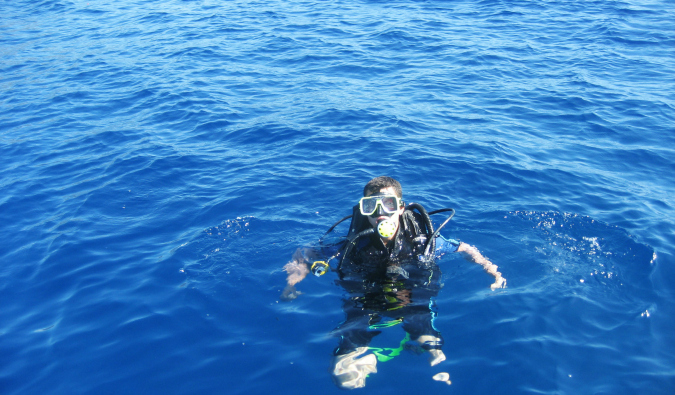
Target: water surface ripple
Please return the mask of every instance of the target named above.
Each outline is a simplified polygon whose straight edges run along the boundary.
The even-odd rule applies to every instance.
[[[452,255],[442,259],[445,286],[439,294],[437,327],[445,335],[447,361],[430,369],[425,357],[405,352],[367,379],[369,393],[448,391],[455,393],[672,394],[675,389],[675,289],[675,179],[675,15],[671,1],[528,1],[354,0],[326,1],[102,0],[19,0],[0,4],[0,301],[0,394],[199,393],[338,393],[327,370],[337,340],[328,334],[344,319],[340,306],[341,291],[329,275],[301,283],[302,296],[291,303],[277,302],[285,279],[281,269],[297,246],[313,243],[334,222],[349,213],[367,179],[387,173],[403,182],[405,200],[420,202],[428,208],[454,207],[458,213],[443,234],[476,245],[508,278],[508,288],[493,293],[482,270]],[[404,334],[397,327],[378,338],[378,347],[396,347]],[[451,387],[430,378],[441,370],[451,373]]]

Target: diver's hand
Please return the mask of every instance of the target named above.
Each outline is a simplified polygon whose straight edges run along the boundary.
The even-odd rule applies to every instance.
[[[309,269],[307,264],[299,260],[293,259],[284,266],[284,270],[288,273],[287,279],[287,283],[289,286],[293,286],[303,280],[309,273]]]
[[[295,253],[293,259],[284,266],[284,270],[288,273],[287,278],[287,284],[280,298],[284,301],[288,301],[298,298],[296,297],[301,293],[295,289],[295,285],[304,279],[308,275],[309,271],[308,265],[298,258],[298,252]]]
[[[398,306],[402,307],[406,305],[411,303],[411,291],[407,289],[404,289],[396,291],[395,296],[396,294],[396,299],[399,301]]]
[[[296,290],[297,289],[293,286],[287,285],[281,294],[280,299],[283,301],[291,301],[297,298],[301,293],[300,291]]]

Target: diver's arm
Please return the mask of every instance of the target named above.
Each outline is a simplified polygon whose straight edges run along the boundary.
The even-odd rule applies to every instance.
[[[291,259],[284,267],[284,269],[287,273],[287,284],[281,295],[281,299],[287,301],[295,299],[301,293],[295,289],[295,285],[304,279],[309,272],[307,255],[312,255],[313,251],[306,249],[298,248]]]
[[[492,290],[499,288],[504,288],[506,285],[506,279],[502,277],[501,273],[497,271],[498,267],[491,262],[480,253],[476,248],[465,243],[461,242],[457,250],[467,260],[481,265],[487,273],[491,274],[495,278],[495,282],[490,286]]]

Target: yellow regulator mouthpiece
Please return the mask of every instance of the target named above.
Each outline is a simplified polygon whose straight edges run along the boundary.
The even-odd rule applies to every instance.
[[[386,219],[388,220],[383,220],[378,223],[377,226],[377,230],[379,235],[384,238],[389,238],[393,236],[396,230],[396,224],[391,220]]]

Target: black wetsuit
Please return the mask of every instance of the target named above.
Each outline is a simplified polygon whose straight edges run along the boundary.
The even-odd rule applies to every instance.
[[[421,345],[426,349],[439,349],[442,345],[442,335],[432,326],[435,315],[435,299],[441,287],[441,271],[433,260],[420,259],[426,237],[419,229],[425,230],[419,214],[407,210],[401,217],[399,230],[393,241],[389,243],[389,249],[376,234],[361,237],[338,267],[339,278],[336,282],[348,292],[342,305],[347,318],[333,333],[341,338],[334,355],[346,354],[360,347],[367,347],[373,337],[381,333],[376,324],[394,320],[402,321],[403,329],[410,334],[410,339],[415,340],[424,334],[434,336],[439,341]]]

